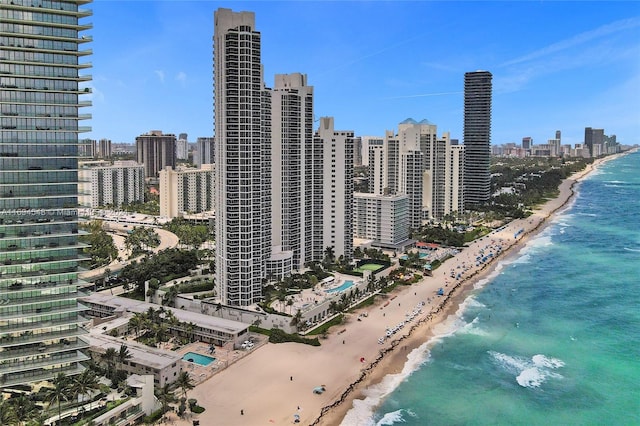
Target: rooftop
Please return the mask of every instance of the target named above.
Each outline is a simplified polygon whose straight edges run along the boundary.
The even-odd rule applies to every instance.
[[[79,300],[115,308],[115,310],[136,313],[145,313],[149,308],[158,309],[162,307],[166,310],[172,312],[179,321],[189,323],[193,323],[203,328],[224,332],[232,334],[237,334],[247,329],[250,326],[241,322],[215,317],[207,315],[145,302],[106,294],[94,293],[88,296],[79,298]]]
[[[125,341],[119,338],[97,333],[90,333],[84,337],[89,343],[94,351],[96,347],[98,352],[105,353],[108,348],[114,348],[117,352],[122,345],[126,345],[131,355],[130,361],[150,367],[154,369],[161,370],[183,359],[181,355],[170,351],[154,348],[131,341]]]

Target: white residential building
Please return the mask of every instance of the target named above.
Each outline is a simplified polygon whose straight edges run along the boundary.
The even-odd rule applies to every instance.
[[[148,374],[153,375],[153,379],[155,386],[159,388],[174,382],[183,368],[182,356],[175,352],[152,347],[129,340],[126,341],[120,338],[98,333],[93,331],[87,337],[90,346],[89,349],[90,354],[97,364],[105,363],[103,356],[110,347],[119,352],[121,346],[126,346],[131,358],[117,367],[129,374]]]
[[[409,199],[406,194],[392,195],[384,195],[365,193],[354,193],[354,237],[372,240],[374,246],[389,248],[396,248],[409,239],[410,232],[409,221]]]
[[[352,233],[353,185],[353,131],[334,131],[332,118],[321,118],[318,132],[313,130],[313,87],[308,85],[306,75],[298,73],[276,75],[274,89],[265,89],[260,59],[261,35],[255,28],[255,15],[251,12],[234,12],[228,9],[218,9],[214,15],[214,80],[216,184],[214,202],[216,217],[216,282],[221,303],[232,306],[248,306],[262,300],[262,280],[281,277],[304,267],[308,261],[322,260],[326,247],[332,247],[334,255],[351,258],[353,249]]]
[[[215,169],[214,165],[209,164],[205,164],[200,168],[179,168],[175,171],[169,166],[159,172],[160,211],[160,215],[164,217],[171,218],[181,216],[184,214],[198,213],[211,211],[213,207]]]
[[[185,139],[178,139],[176,142],[176,159],[183,160],[187,160],[188,158],[189,150],[188,141]]]
[[[275,75],[275,85],[271,93],[271,144],[271,159],[272,229],[271,242],[273,246],[280,247],[278,258],[282,257],[282,251],[293,251],[292,265],[294,269],[301,270],[307,262],[312,261],[312,222],[314,207],[312,203],[313,181],[314,138],[313,125],[313,87],[307,85],[307,75],[298,73],[287,75],[281,74]]]
[[[383,194],[388,193],[387,172],[386,174],[387,162],[386,147],[383,139],[371,139],[368,144],[368,156],[369,180],[368,185],[369,193],[378,194]]]
[[[353,249],[353,139],[354,135],[353,131],[346,131],[334,130],[334,117],[320,117],[320,126],[315,135],[314,148],[322,151],[321,167],[314,167],[314,188],[322,188],[322,192],[314,191],[314,205],[319,207],[313,210],[314,259],[318,260],[323,258],[326,248],[331,247],[336,258],[343,256],[348,259],[352,259]]]
[[[437,139],[437,127],[426,120],[418,122],[412,119],[407,119],[399,124],[398,134],[387,130],[384,141],[380,144],[372,139],[369,144],[369,192],[380,195],[395,194],[405,194],[409,196],[410,227],[416,229],[427,219],[440,218],[454,211],[462,211],[463,185],[464,180],[458,167],[464,163],[464,146],[452,145],[448,132],[441,139]]]
[[[113,165],[105,161],[96,161],[80,162],[78,173],[80,194],[79,199],[81,205],[94,208],[104,206],[120,207],[125,204],[144,202],[145,181],[144,166],[131,160],[125,161],[115,161]]]
[[[215,164],[214,145],[214,137],[198,137],[196,143],[196,149],[194,153],[193,162],[196,167],[199,167],[203,164]]]
[[[271,94],[264,88],[261,59],[261,35],[255,28],[255,16],[253,12],[234,12],[229,9],[220,8],[214,12],[214,98],[215,156],[217,165],[215,174],[216,248],[216,282],[221,303],[232,306],[247,306],[262,300],[262,281],[266,276],[266,262],[272,254],[271,235],[271,203],[270,106]]]

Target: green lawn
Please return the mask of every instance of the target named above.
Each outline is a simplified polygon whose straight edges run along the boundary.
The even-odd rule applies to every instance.
[[[383,268],[385,266],[377,264],[369,263],[368,263],[362,265],[354,270],[354,271],[363,273],[365,271],[376,271]]]

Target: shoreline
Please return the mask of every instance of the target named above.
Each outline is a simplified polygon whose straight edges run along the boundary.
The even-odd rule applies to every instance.
[[[530,217],[516,220],[471,243],[458,254],[433,271],[433,275],[409,286],[400,286],[374,305],[346,314],[343,323],[331,330],[318,347],[293,343],[266,344],[199,385],[189,392],[189,398],[195,398],[207,411],[184,419],[172,418],[176,425],[191,425],[194,419],[199,420],[201,426],[226,425],[292,425],[297,417],[300,424],[324,426],[341,424],[355,401],[365,399],[367,389],[379,383],[391,374],[399,373],[404,369],[411,351],[427,343],[436,336],[438,327],[458,311],[479,281],[490,276],[502,260],[517,255],[529,240],[545,228],[554,214],[569,206],[577,191],[576,185],[603,163],[627,153],[620,153],[601,158],[563,181],[559,187],[559,195],[537,207]],[[377,339],[385,335],[385,330],[401,322],[407,323],[404,328],[380,344]],[[490,251],[494,254],[485,262],[477,262],[478,255]],[[407,314],[421,306],[421,312],[412,319]],[[327,390],[321,394],[314,394],[313,389],[323,385]],[[451,278],[454,271],[461,274],[461,280]],[[439,288],[444,288],[444,296],[436,296]],[[356,320],[361,313],[368,313],[360,320]]]
[[[474,290],[475,284],[491,275],[496,269],[500,261],[514,257],[533,238],[549,226],[551,217],[568,208],[578,192],[576,186],[585,178],[605,163],[627,153],[619,153],[596,160],[584,169],[563,180],[559,188],[559,193],[557,197],[548,201],[534,210],[534,215],[542,215],[534,226],[527,230],[496,257],[452,288],[435,312],[431,312],[418,324],[411,328],[410,333],[399,339],[398,344],[379,358],[369,374],[363,375],[357,383],[352,383],[345,391],[339,400],[328,406],[324,407],[320,414],[311,425],[320,426],[338,425],[342,423],[350,410],[354,408],[354,400],[363,400],[367,397],[366,392],[369,387],[378,385],[389,375],[401,373],[408,360],[407,355],[418,348],[433,341],[437,336],[434,332],[434,327],[445,322],[450,315],[455,315]],[[403,350],[395,350],[402,340]],[[526,218],[510,222],[524,221]],[[440,268],[447,266],[445,262]]]

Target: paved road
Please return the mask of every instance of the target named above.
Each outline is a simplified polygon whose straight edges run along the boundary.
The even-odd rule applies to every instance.
[[[91,270],[81,274],[80,278],[85,279],[92,279],[104,276],[106,268],[113,272],[119,271],[134,260],[139,260],[145,256],[141,255],[134,259],[127,260],[120,262],[116,260],[105,266]],[[152,250],[155,253],[162,250],[175,247],[178,245],[179,241],[178,237],[174,234],[166,230],[158,228],[154,228],[160,239],[160,245]],[[124,248],[124,237],[113,233],[114,241],[119,250],[119,256],[124,259],[126,259],[126,251]],[[113,230],[117,230],[125,232],[131,229],[129,228],[117,223],[109,222],[109,229]]]

